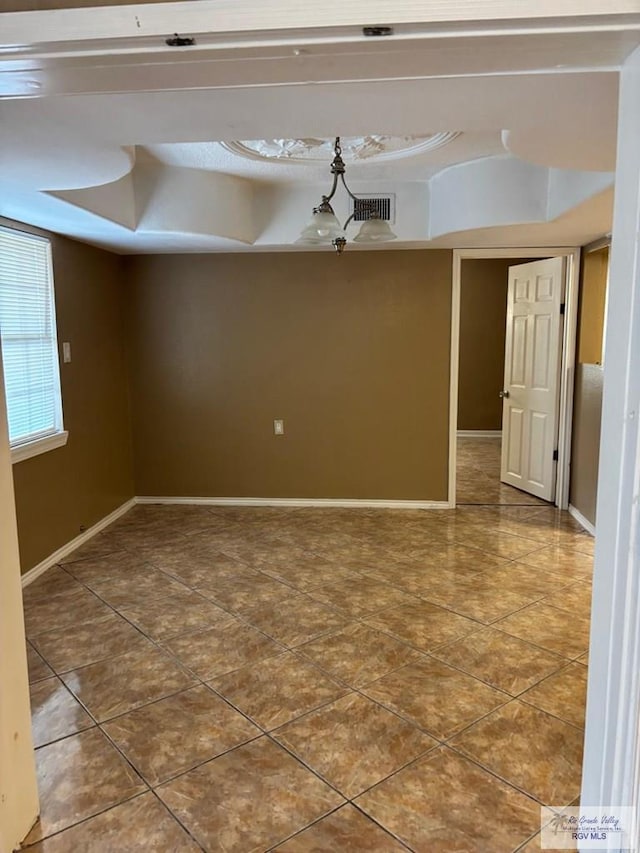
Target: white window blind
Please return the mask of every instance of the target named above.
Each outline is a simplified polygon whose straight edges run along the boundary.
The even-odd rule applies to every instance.
[[[0,329],[10,443],[14,448],[63,431],[51,250],[49,240],[0,227]]]

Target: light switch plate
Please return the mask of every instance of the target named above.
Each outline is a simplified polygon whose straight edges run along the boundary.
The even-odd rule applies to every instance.
[[[70,342],[63,342],[63,363],[71,363],[71,346]]]

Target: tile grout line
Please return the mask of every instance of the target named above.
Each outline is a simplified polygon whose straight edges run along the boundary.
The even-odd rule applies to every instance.
[[[342,611],[337,610],[339,609],[332,607],[323,602],[323,606],[327,606],[335,612],[341,613],[339,614],[349,620],[346,625],[342,628],[338,629],[334,631],[330,631],[325,634],[316,636],[311,638],[310,640],[306,640],[302,643],[295,646],[288,646],[285,644],[283,644],[279,641],[275,640],[276,644],[281,646],[282,654],[287,652],[296,656],[297,658],[300,653],[299,649],[303,646],[307,644],[307,642],[311,643],[324,638],[333,634],[338,633],[342,630],[344,630],[352,625],[362,624],[366,624],[365,619],[372,618],[374,614],[364,614],[358,617],[353,617],[349,614],[345,615]],[[161,642],[154,640],[134,623],[122,614],[122,612],[118,610],[116,606],[112,605],[104,599],[97,593],[85,584],[79,581],[71,572],[66,572],[72,577],[74,577],[74,580],[87,589],[110,608],[113,612],[119,616],[125,621],[132,625],[135,629],[139,633],[152,643],[155,647],[166,654],[180,666],[180,668],[184,670],[184,666],[174,654],[168,649],[161,645]],[[131,763],[117,746],[102,729],[102,724],[104,724],[118,718],[118,717],[126,714],[136,710],[139,708],[146,707],[151,704],[155,704],[172,695],[177,695],[198,685],[194,684],[176,691],[173,693],[150,702],[127,711],[122,712],[122,714],[115,717],[110,718],[107,720],[102,721],[102,723],[98,722],[96,718],[86,709],[92,719],[95,720],[97,726],[109,740],[109,742],[113,744],[116,749],[124,758],[127,762],[129,764],[133,767]],[[266,731],[259,726],[258,728],[262,734],[257,735],[256,738],[250,740],[236,746],[231,749],[217,755],[212,758],[208,759],[202,763],[207,763],[215,760],[219,757],[234,749],[238,749],[243,745],[247,743],[250,743],[259,738],[263,736],[267,737],[274,743],[294,757],[296,761],[297,761],[307,768],[307,765],[294,753],[274,738],[269,731]],[[434,746],[431,747],[412,759],[404,765],[396,769],[390,774],[382,779],[376,782],[375,785],[377,785],[399,772],[411,764],[419,760],[425,755],[442,745],[448,746],[448,748],[453,748],[446,741],[442,741],[438,738],[434,738],[435,742]],[[195,673],[193,673],[195,680],[196,678],[197,683],[204,686],[220,698],[227,704],[237,712],[241,714],[244,718],[255,724],[255,721],[251,720],[248,716],[234,706],[224,695],[217,692],[211,685],[206,683],[204,679],[199,676]],[[388,636],[392,636],[394,640],[398,642],[402,645],[408,648],[415,649],[419,654],[427,657],[431,657],[431,652],[457,641],[462,638],[456,638],[456,640],[452,640],[442,644],[434,647],[428,651],[426,651],[423,649],[418,649],[409,643],[402,639],[391,634]],[[228,608],[222,607],[213,599],[213,603],[233,618],[237,619],[245,624],[250,625],[253,629],[258,631],[273,641],[275,639],[265,632],[263,632],[242,616],[242,614],[236,611],[230,611]],[[407,720],[406,718],[383,705],[370,697],[366,696],[367,700],[373,702],[386,710],[386,711],[394,714],[405,721],[410,723],[426,733],[433,737],[428,731],[424,730],[421,726],[417,726],[415,722],[411,720]],[[183,632],[185,633],[171,637],[164,638],[164,641],[168,641],[175,638],[175,636],[187,636],[190,634],[196,634],[201,632],[199,631],[205,631],[212,627],[215,627],[215,624],[210,626],[206,626],[201,629],[197,629],[194,631]],[[54,670],[54,674],[57,679],[63,684],[65,688],[76,701],[79,701],[80,707],[85,707],[81,701],[77,698],[69,688],[67,684],[62,680],[59,673]],[[323,707],[337,700],[331,700],[319,706],[306,713],[294,718],[283,725],[287,725],[288,723],[302,718],[308,713],[313,713]],[[182,581],[178,577],[178,581],[184,585],[190,592],[194,592],[201,598],[206,601],[212,601],[206,597],[201,595],[196,588],[190,586]],[[290,587],[295,591],[296,594],[304,595],[308,600],[315,601],[309,594],[310,590],[300,590],[294,587]],[[450,737],[454,737],[461,733],[484,718],[497,709],[492,709],[492,711],[475,721],[465,728]],[[312,666],[320,672],[327,672],[324,670],[318,665],[314,661],[308,660],[305,655],[305,661],[308,665]],[[398,606],[404,606],[402,605],[386,605],[381,608],[375,610],[375,614],[382,613],[389,609]],[[365,696],[359,687],[354,688],[347,685],[346,686],[348,690],[353,693],[361,696]],[[508,704],[511,700],[512,702],[522,694],[518,694],[518,696],[514,697],[504,691],[499,691],[504,693],[507,698],[504,704]],[[472,618],[471,621],[476,622],[478,627],[478,631],[495,623],[490,623],[488,625]],[[463,673],[466,677],[473,678],[480,683],[485,684],[482,680],[471,674],[467,673],[463,670],[457,670]],[[457,612],[441,605],[430,602],[435,606],[439,607],[440,609],[447,610],[457,615],[462,615],[457,613]],[[566,664],[560,666],[556,673],[567,667],[570,663],[576,660],[576,657],[567,661]],[[313,768],[308,768],[314,775],[321,779],[326,784],[331,784],[326,782]],[[252,664],[253,660],[251,663],[243,664],[239,667],[229,672],[235,672],[239,669],[241,669]],[[169,577],[176,577],[161,569],[156,566],[153,567],[157,570],[169,575]],[[155,795],[155,790],[153,786],[149,786],[149,784],[144,780],[145,784],[148,785],[148,789],[152,791]],[[420,596],[416,596],[415,593],[408,593],[410,595],[414,596],[419,601],[424,601]],[[522,609],[526,609],[531,604],[527,604],[512,613],[518,612]],[[387,675],[408,664],[403,664],[388,673],[384,673]],[[492,772],[488,768],[484,768],[484,765],[480,764],[477,762],[472,762],[477,764],[481,767],[489,772]],[[394,586],[393,584],[388,582],[387,580],[381,581],[377,580],[380,582],[386,584],[390,586]],[[542,678],[542,682],[555,673],[552,673]],[[539,599],[536,599],[533,603],[544,600],[545,596],[543,596]],[[256,569],[252,566],[249,567],[263,574],[266,574],[259,569]],[[507,784],[514,788],[513,783],[508,782],[507,780],[503,780]],[[381,630],[368,625],[366,626],[373,630]],[[354,570],[353,573],[355,575],[364,574]],[[331,678],[335,680],[335,676],[330,673],[327,673]],[[363,791],[356,795],[357,797],[361,796],[365,792]],[[352,799],[356,799],[355,798],[347,798],[347,802],[352,802]],[[372,683],[380,679],[375,679],[371,682],[367,682],[367,684]],[[571,585],[573,585],[573,581],[567,585],[567,589]],[[312,554],[313,552],[303,549],[307,553]],[[492,773],[497,778],[503,778],[496,774]],[[189,770],[184,771],[186,774],[190,770],[196,768],[189,768]],[[161,784],[166,784],[168,780],[164,780]],[[507,617],[500,617],[495,622],[499,621],[501,619]],[[464,757],[472,761],[474,760],[467,756]],[[86,819],[88,820],[96,816],[93,815]],[[173,813],[169,810],[176,820],[178,820]],[[517,562],[517,560],[509,560],[509,562]],[[63,570],[67,571],[64,565],[62,565]],[[314,587],[311,589],[316,589],[323,585],[319,585],[319,587]],[[578,657],[582,656],[584,653],[582,651]],[[406,590],[402,589],[405,594],[408,594]],[[278,578],[279,582],[282,582],[282,578]],[[555,716],[548,714],[548,712],[542,712],[547,714],[549,716]],[[542,548],[535,550],[542,550],[545,546],[540,547]],[[194,672],[187,667],[186,669],[192,672]],[[299,831],[304,831],[308,826]],[[504,707],[504,705],[501,705],[497,708]],[[476,633],[476,631],[472,631],[471,634]],[[379,677],[384,679],[384,675]],[[263,659],[261,660],[268,660],[269,658]],[[452,667],[453,669],[457,669],[457,667]],[[368,685],[362,685],[363,688]],[[526,689],[532,689],[532,686]],[[116,806],[112,806],[108,808],[113,808]],[[450,666],[447,662],[445,665]],[[140,796],[143,794],[135,795],[136,796]],[[113,657],[106,659],[114,659]],[[226,675],[231,673],[223,673]],[[493,687],[493,689],[501,689]],[[179,777],[171,777],[172,779]],[[556,717],[556,719],[562,719],[560,718]],[[124,550],[130,550],[125,548]],[[235,556],[233,559],[237,559]],[[151,562],[150,565],[154,565]],[[512,615],[510,612],[508,615]],[[114,656],[118,658],[118,655]],[[44,658],[44,659],[46,663],[46,658]],[[256,663],[260,663],[257,660]],[[53,675],[48,677],[54,677]],[[349,693],[345,694],[349,696]],[[568,722],[567,720],[562,722]],[[66,829],[71,827],[65,827]],[[246,565],[249,566],[248,562]],[[221,677],[219,676],[213,676],[216,677]],[[387,831],[386,828],[382,827]],[[387,633],[383,631],[382,633]],[[541,682],[536,682],[537,684]],[[57,740],[64,739],[61,738]],[[370,788],[365,790],[370,790]],[[109,809],[104,810],[108,811]],[[523,693],[527,691],[525,690]],[[126,802],[126,800],[122,802]],[[269,575],[266,576],[270,577]],[[457,750],[454,751],[458,752]]]

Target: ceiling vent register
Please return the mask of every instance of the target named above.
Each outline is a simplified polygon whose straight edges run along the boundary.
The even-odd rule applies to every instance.
[[[353,216],[353,220],[357,222],[368,220],[374,210],[379,219],[395,224],[395,195],[383,196],[360,194],[357,199],[350,199],[350,212]]]

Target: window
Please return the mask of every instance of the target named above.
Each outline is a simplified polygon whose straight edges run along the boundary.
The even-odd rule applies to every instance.
[[[63,428],[53,277],[50,242],[43,238],[0,227],[0,330],[9,433],[13,461],[16,462],[66,443],[67,435]]]

